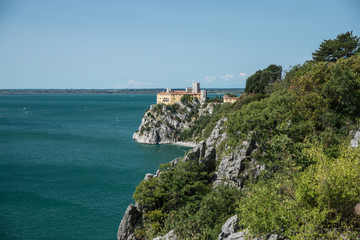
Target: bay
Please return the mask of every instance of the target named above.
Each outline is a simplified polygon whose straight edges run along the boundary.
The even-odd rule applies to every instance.
[[[117,228],[128,204],[133,202],[132,195],[136,186],[143,178],[145,173],[154,173],[160,164],[183,155],[190,148],[173,145],[144,145],[132,141],[132,134],[140,125],[142,116],[147,108],[156,101],[156,94],[126,94],[90,95],[0,95],[0,239],[19,239],[25,237],[29,239],[116,239]]]

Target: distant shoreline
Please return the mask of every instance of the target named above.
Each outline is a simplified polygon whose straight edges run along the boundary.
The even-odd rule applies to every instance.
[[[190,142],[175,142],[174,145],[184,146],[193,148],[196,147],[196,143]]]
[[[10,95],[41,94],[156,94],[165,90],[164,88],[156,88],[152,89],[0,89],[0,95]],[[208,92],[208,94],[220,94],[218,95],[229,93],[241,94],[244,92],[244,88],[205,88]]]

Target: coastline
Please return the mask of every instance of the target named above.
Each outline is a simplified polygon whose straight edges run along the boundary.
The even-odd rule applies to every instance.
[[[176,142],[172,144],[177,145],[189,147],[193,148],[196,147],[196,143],[192,142],[183,142],[179,141],[181,142]]]

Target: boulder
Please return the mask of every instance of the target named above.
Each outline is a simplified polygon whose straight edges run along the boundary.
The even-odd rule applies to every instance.
[[[245,231],[240,231],[242,232],[237,232],[233,233],[226,238],[226,240],[247,240],[246,233]]]
[[[354,133],[353,137],[350,142],[350,146],[353,148],[355,148],[359,147],[360,139],[360,129],[359,129]],[[352,135],[352,132],[349,134]]]
[[[177,237],[174,230],[169,231],[166,235],[162,236],[159,236],[153,239],[154,240],[177,240]]]
[[[218,240],[223,240],[228,239],[229,236],[235,233],[239,230],[238,221],[237,215],[233,215],[235,216],[230,217],[221,228],[221,232],[218,237]]]
[[[249,231],[247,229],[240,231],[239,232],[240,228],[238,225],[238,219],[236,214],[228,219],[222,227],[221,232],[218,237],[218,240],[245,240],[249,239],[258,240],[282,240],[287,239],[282,236],[277,234],[264,235],[259,237],[254,238],[250,234],[249,236]]]
[[[223,184],[234,186],[240,189],[244,188],[244,182],[248,179],[256,179],[261,171],[265,169],[265,165],[257,164],[257,162],[250,156],[252,152],[256,147],[255,141],[250,140],[245,140],[239,148],[234,150],[230,155],[225,156],[220,159],[220,163],[216,172],[215,173],[216,177],[212,187],[217,187],[218,185]]]
[[[146,173],[148,174],[145,174],[144,180],[147,181],[149,181],[152,177],[153,179],[154,175],[150,173]]]
[[[222,118],[224,119],[220,119],[216,124],[209,137],[206,141],[206,145],[209,146],[218,147],[221,142],[226,139],[226,133],[224,132],[225,128],[224,124],[227,120],[227,118]]]
[[[117,234],[117,239],[120,240],[136,240],[134,233],[136,227],[141,225],[142,223],[142,213],[140,209],[132,204],[130,204],[127,209],[119,226]]]

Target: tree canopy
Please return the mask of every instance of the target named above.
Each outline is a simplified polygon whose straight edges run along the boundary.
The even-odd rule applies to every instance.
[[[295,66],[287,72],[280,82],[282,66],[272,65],[251,75],[247,80],[245,94],[241,95],[235,104],[214,104],[212,116],[204,115],[196,119],[195,125],[181,133],[181,140],[205,140],[212,136],[215,126],[221,126],[220,130],[226,137],[212,145],[205,145],[208,149],[213,145],[216,153],[216,166],[208,167],[200,162],[204,158],[195,156],[194,152],[190,153],[176,165],[166,164],[160,167],[161,174],[147,181],[143,180],[134,192],[134,199],[144,210],[143,224],[135,230],[136,239],[150,239],[174,230],[179,239],[218,239],[221,227],[229,217],[237,213],[240,229],[248,231],[250,237],[265,236],[269,234],[278,234],[288,239],[356,239],[360,232],[360,218],[354,212],[354,208],[359,201],[360,191],[360,148],[353,148],[348,145],[360,127],[360,53],[355,53],[334,61],[309,61]],[[246,152],[236,180],[243,181],[245,188],[240,189],[232,187],[233,179],[223,178],[225,184],[213,189],[214,173],[213,169],[219,169],[222,160],[237,155],[239,150],[244,148],[244,141],[249,141],[254,149]],[[259,174],[254,174],[259,163],[265,168]],[[241,175],[252,171],[254,175]]]
[[[335,61],[341,58],[347,58],[351,56],[356,52],[359,52],[360,48],[360,37],[353,35],[353,31],[340,34],[335,39],[331,39],[325,40],[321,43],[319,49],[312,53],[314,61],[327,61],[325,62]]]
[[[265,87],[273,83],[277,80],[281,78],[282,67],[272,64],[265,69],[261,70],[259,70],[249,77],[246,82],[245,92],[248,93],[254,92],[257,93],[264,93],[265,91]]]

